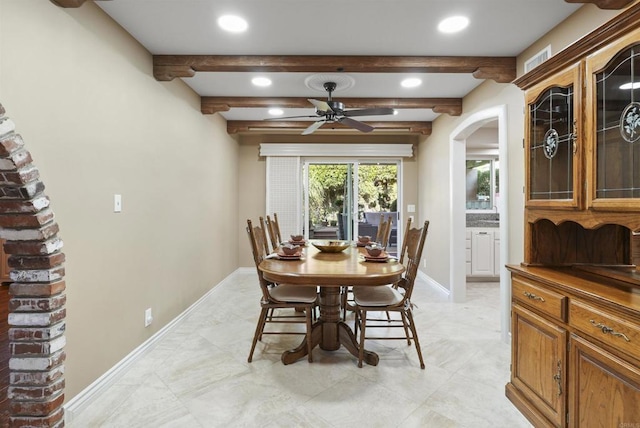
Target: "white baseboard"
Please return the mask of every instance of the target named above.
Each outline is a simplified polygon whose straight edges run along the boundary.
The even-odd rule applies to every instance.
[[[228,281],[232,281],[237,274],[244,274],[254,272],[256,268],[238,268],[210,290],[183,312],[139,346],[73,398],[64,404],[66,422],[71,423],[75,415],[82,411],[85,407],[92,403],[95,398],[102,392],[121,378],[121,377],[132,364],[152,350],[159,340],[185,320],[188,315],[196,309],[221,285]]]
[[[418,270],[418,277],[423,280],[429,285],[439,291],[443,293],[444,295],[449,296],[450,294],[450,290],[445,287],[426,274],[422,271]]]

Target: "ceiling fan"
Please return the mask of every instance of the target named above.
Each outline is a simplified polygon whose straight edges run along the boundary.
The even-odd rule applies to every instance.
[[[334,123],[338,122],[363,132],[371,132],[375,128],[371,126],[350,117],[355,116],[388,115],[394,114],[394,109],[390,108],[372,108],[352,110],[344,110],[344,104],[338,101],[332,100],[332,93],[336,87],[336,82],[326,82],[322,85],[328,93],[328,97],[327,101],[323,101],[312,99],[307,100],[314,105],[316,111],[316,115],[304,116],[295,116],[279,118],[270,118],[266,120],[275,120],[299,118],[320,118],[304,130],[301,135],[307,135],[312,133],[326,123]]]

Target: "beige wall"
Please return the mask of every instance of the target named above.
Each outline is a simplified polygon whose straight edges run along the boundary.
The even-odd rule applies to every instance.
[[[521,53],[518,57],[518,75],[522,74],[524,66],[524,62],[545,48],[550,44],[552,56],[556,54],[571,44],[612,18],[617,15],[621,11],[598,9],[594,4],[587,4],[579,9],[560,24]]]
[[[509,179],[508,207],[509,225],[508,223],[509,251],[507,263],[520,263],[523,257],[524,211],[524,155],[522,145],[524,134],[523,110],[524,106],[524,93],[513,84],[498,84],[492,81],[486,81],[463,99],[463,115],[456,117],[442,115],[434,122],[431,136],[420,141],[419,178],[421,219],[430,219],[429,237],[425,248],[427,267],[421,269],[428,275],[446,288],[450,288],[449,279],[450,261],[450,239],[449,235],[450,221],[449,211],[450,199],[449,192],[450,159],[449,150],[451,133],[472,115],[492,107],[507,105],[508,147],[508,177],[501,176],[501,180]],[[592,5],[586,5],[526,50],[517,58],[520,70],[524,61],[551,43],[553,54],[555,54],[608,20],[619,12],[603,11]],[[501,166],[506,161],[501,159]]]
[[[246,231],[246,220],[250,219],[255,223],[260,216],[266,217],[266,158],[259,156],[259,144],[244,144],[240,146],[238,167],[239,181],[239,187],[241,190],[238,195],[238,213],[241,224],[238,230],[238,258],[239,266],[244,267],[255,267],[250,248],[249,241]]]
[[[218,116],[203,116],[199,111],[199,98],[182,81],[158,82],[153,78],[151,56],[90,1],[77,9],[62,9],[45,0],[0,0],[0,100],[21,133],[45,184],[65,244],[67,296],[66,399],[70,399],[168,323],[237,268],[238,178],[235,167],[238,163],[239,145],[227,135],[225,122]],[[113,214],[113,194],[122,194],[123,213]],[[150,327],[144,328],[144,310],[151,306],[155,319]]]

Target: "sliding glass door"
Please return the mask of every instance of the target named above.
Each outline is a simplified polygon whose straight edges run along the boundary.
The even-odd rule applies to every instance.
[[[381,215],[391,215],[393,222],[389,252],[395,252],[398,244],[398,226],[399,186],[399,176],[400,162],[396,160],[373,161],[343,160],[330,160],[306,159],[303,164],[304,182],[304,223],[306,236],[311,239],[333,239],[354,240],[360,235],[369,235],[375,238]]]

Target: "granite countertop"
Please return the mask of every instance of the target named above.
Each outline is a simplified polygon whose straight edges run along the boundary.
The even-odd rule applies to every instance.
[[[498,228],[500,224],[499,215],[498,213],[466,213],[466,227],[485,227]]]

